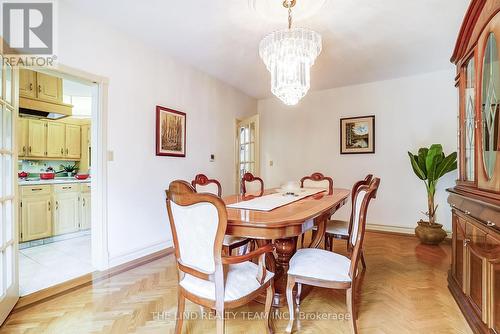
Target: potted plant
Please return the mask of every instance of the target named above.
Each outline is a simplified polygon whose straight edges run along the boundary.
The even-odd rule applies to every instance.
[[[428,218],[428,221],[419,220],[418,225],[415,229],[415,233],[422,243],[436,245],[443,241],[447,234],[443,229],[441,224],[436,223],[436,211],[438,207],[434,202],[435,194],[438,181],[442,176],[452,171],[457,169],[457,153],[454,152],[447,156],[444,154],[442,145],[438,144],[434,144],[429,148],[420,148],[417,155],[408,152],[413,170],[418,177],[423,180],[427,191],[428,211],[424,213]]]
[[[76,173],[77,169],[77,165],[75,162],[72,166],[71,164],[65,165],[60,165],[61,169],[62,167],[62,172],[66,172],[68,177],[74,176]]]

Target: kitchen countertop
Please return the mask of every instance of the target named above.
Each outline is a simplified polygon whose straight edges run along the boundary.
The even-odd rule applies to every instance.
[[[80,180],[76,179],[73,177],[60,177],[62,178],[57,178],[49,180],[34,179],[22,180],[19,179],[18,183],[20,186],[39,185],[63,184],[76,183],[90,183],[91,179],[89,178],[85,180]]]

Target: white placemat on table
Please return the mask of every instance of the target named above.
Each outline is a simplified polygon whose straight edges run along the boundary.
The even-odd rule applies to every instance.
[[[297,193],[293,195],[285,194],[282,192],[278,192],[258,197],[245,201],[243,201],[227,205],[227,208],[243,209],[259,211],[270,211],[276,208],[292,203],[309,196],[326,191],[318,188],[301,188]]]

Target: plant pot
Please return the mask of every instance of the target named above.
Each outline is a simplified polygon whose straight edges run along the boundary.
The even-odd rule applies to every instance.
[[[429,223],[422,221],[417,222],[418,226],[415,229],[415,233],[422,243],[432,245],[437,245],[440,243],[446,238],[447,234],[443,229],[441,224],[437,224],[429,225]]]

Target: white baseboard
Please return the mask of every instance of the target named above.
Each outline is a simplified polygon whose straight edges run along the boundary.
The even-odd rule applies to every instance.
[[[110,257],[109,262],[109,268],[112,268],[121,264],[132,261],[137,259],[168,248],[173,247],[173,240],[166,240],[168,241],[163,241],[143,248],[139,248],[132,251],[120,254]]]
[[[406,234],[410,235],[414,235],[415,231],[414,232],[415,227],[409,227],[393,226],[389,225],[371,224],[367,224],[367,230],[375,231],[388,232]],[[446,231],[447,233],[447,237],[450,238],[452,234],[451,231]]]

